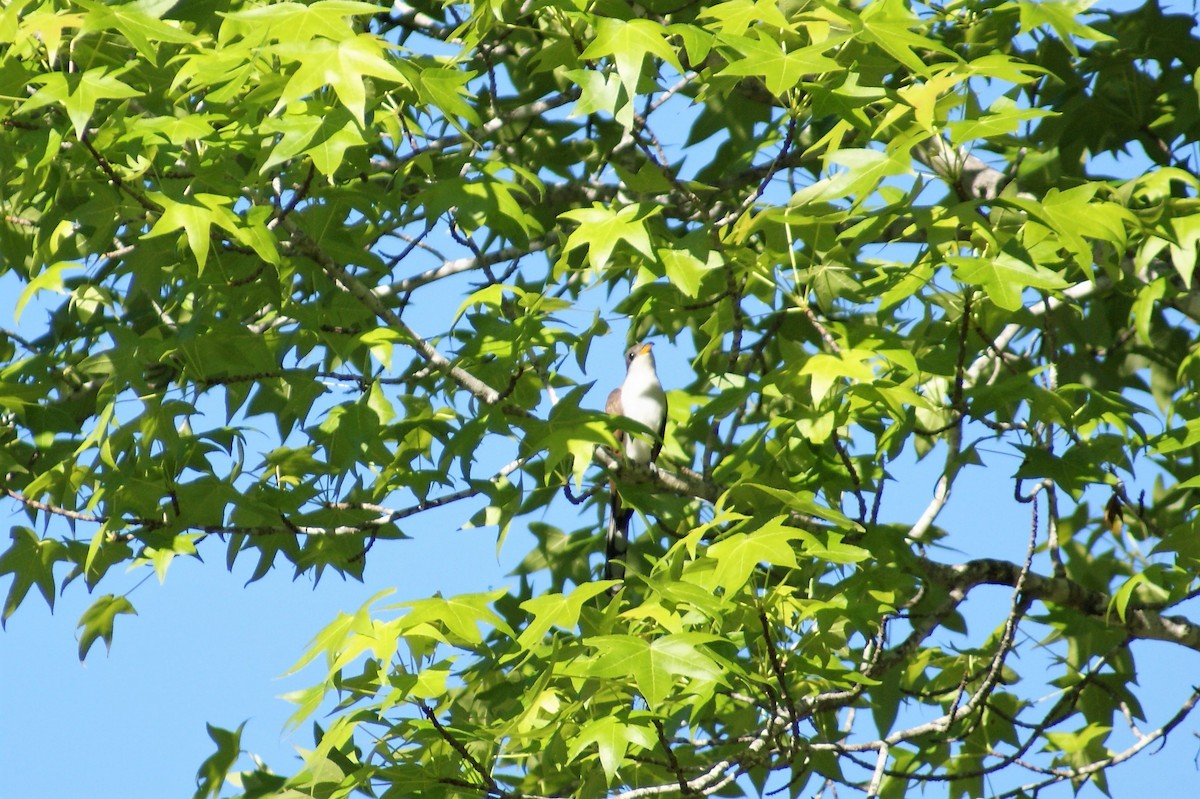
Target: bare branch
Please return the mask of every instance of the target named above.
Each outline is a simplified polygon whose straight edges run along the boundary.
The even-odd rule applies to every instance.
[[[402,295],[446,277],[481,268],[493,264],[515,259],[525,255],[544,250],[557,239],[553,235],[543,240],[531,243],[525,247],[510,247],[478,257],[461,258],[447,261],[440,266],[417,275],[374,289],[374,293],[381,298],[393,295]]]
[[[1000,358],[1014,338],[1030,329],[1027,324],[1014,322],[1006,326],[991,342],[991,351],[979,356],[967,370],[966,381],[967,386],[978,384],[982,373]],[[1107,287],[1107,280],[1102,276],[1098,276],[1096,281],[1087,281],[1076,284],[1060,292],[1061,297],[1049,297],[1028,307],[1024,311],[1037,316],[1043,316],[1059,308],[1067,301],[1084,299]]]
[[[0,490],[10,498],[15,500],[26,507],[35,510],[69,519],[73,521],[79,521],[91,523],[102,523],[106,521],[105,517],[76,511],[63,507],[44,503],[25,496],[18,492],[3,486]]]
[[[906,537],[920,542],[949,500],[952,485],[960,467],[959,459],[961,452],[962,433],[961,426],[956,424],[947,431],[947,451],[942,473],[936,483],[933,497],[922,514],[908,532]]]
[[[1022,583],[1025,596],[1044,602],[1071,608],[1102,621],[1111,626],[1125,629],[1134,638],[1167,641],[1200,652],[1200,626],[1183,616],[1168,616],[1151,609],[1132,605],[1126,608],[1124,621],[1111,607],[1111,597],[1105,593],[1088,589],[1067,578],[1045,577],[1031,571],[1022,576],[1023,569],[1012,562],[986,558],[955,565],[942,564],[924,557],[918,557],[919,568],[932,580],[944,586],[967,591],[976,586],[985,584],[1015,586]]]
[[[867,789],[867,795],[868,799],[878,796],[879,790],[884,774],[885,766],[888,758],[889,748],[886,743],[881,743],[878,749],[878,756],[876,766],[870,783]]]
[[[535,101],[508,111],[503,115],[492,119],[470,132],[469,136],[458,134],[446,135],[430,141],[424,145],[396,159],[377,159],[371,163],[374,170],[381,172],[396,172],[416,158],[447,150],[471,142],[485,141],[508,124],[540,116],[549,111],[567,104],[579,98],[581,91],[576,87],[548,98]]]
[[[431,366],[449,377],[457,384],[487,405],[494,405],[502,399],[500,392],[460,367],[453,364],[432,345],[418,335],[370,289],[355,277],[343,266],[335,261],[289,219],[283,219],[284,226],[301,247],[305,254],[322,267],[329,277],[391,328],[401,333],[406,343],[428,361]]]
[[[679,788],[680,794],[686,796],[691,793],[686,777],[668,740],[662,722],[656,717],[653,722],[660,745],[666,754],[670,769],[676,777]]]
[[[1200,688],[1193,688],[1192,694],[1174,715],[1161,727],[1141,737],[1134,745],[1123,751],[1081,767],[1046,769],[1021,761],[1016,761],[1029,770],[1049,775],[1047,779],[1024,785],[1010,791],[994,795],[992,799],[1006,799],[1036,794],[1042,788],[1068,780],[1076,781],[1089,776],[1130,759],[1154,742],[1164,738],[1180,724],[1184,721],[1200,700]]]

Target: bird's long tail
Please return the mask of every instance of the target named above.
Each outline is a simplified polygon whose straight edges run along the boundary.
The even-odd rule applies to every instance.
[[[629,524],[633,511],[623,507],[614,485],[611,489],[610,509],[605,552],[606,559],[604,573],[605,579],[623,579],[625,572],[625,558],[628,547]]]

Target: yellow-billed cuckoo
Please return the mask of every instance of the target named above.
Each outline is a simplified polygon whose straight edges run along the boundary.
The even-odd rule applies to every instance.
[[[622,385],[610,393],[606,405],[606,413],[635,420],[656,433],[652,441],[643,435],[617,430],[615,435],[626,459],[642,464],[652,463],[659,453],[666,424],[667,412],[666,397],[657,375],[651,342],[633,345],[625,354],[627,373]],[[624,559],[628,544],[628,529],[633,509],[623,508],[615,483],[611,485],[610,513],[606,542],[606,562],[605,579],[621,579],[624,575]]]

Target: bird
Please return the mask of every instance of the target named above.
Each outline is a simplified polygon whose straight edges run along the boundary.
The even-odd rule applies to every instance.
[[[667,418],[667,400],[657,374],[652,343],[642,342],[632,346],[625,353],[626,375],[622,385],[611,392],[606,403],[606,413],[612,416],[623,416],[636,421],[655,432],[653,440],[618,429],[615,433],[621,452],[627,460],[644,465],[653,464],[661,449]],[[622,579],[625,572],[624,559],[628,544],[628,532],[632,509],[623,506],[615,485],[610,481],[610,510],[606,541],[605,579]]]

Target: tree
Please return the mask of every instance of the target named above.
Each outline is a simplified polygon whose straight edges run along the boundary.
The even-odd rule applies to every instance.
[[[0,558],[7,620],[30,594],[99,589],[115,566],[205,554],[270,568],[360,576],[378,547],[400,547],[429,508],[459,506],[463,522],[532,534],[515,589],[426,599],[336,617],[302,659],[328,658],[328,678],[299,697],[298,720],[336,700],[304,768],[289,777],[253,765],[239,777],[246,796],[631,796],[838,789],[894,797],[925,784],[958,796],[1031,796],[1054,784],[1105,786],[1106,770],[1157,745],[1187,720],[1200,691],[1182,684],[1174,708],[1146,707],[1135,669],[1147,641],[1166,642],[1186,674],[1196,674],[1200,577],[1195,268],[1200,237],[1196,20],[1158,7],[1088,13],[1077,3],[971,0],[944,6],[885,2],[398,3],[390,10],[351,0],[304,3],[16,0],[1,10],[0,262],[21,285],[13,311],[46,315],[42,334],[2,333],[3,494],[26,515]],[[657,470],[612,457],[616,422],[585,398],[587,353],[617,318],[630,318],[630,338],[663,337],[690,361],[690,383],[670,386],[671,419]],[[598,561],[609,474],[642,519],[624,586],[611,598]],[[955,485],[983,470],[993,493],[1028,505],[1028,525],[938,525]],[[102,592],[81,621],[80,657],[134,609],[130,598]],[[239,733],[220,730],[197,795],[219,796],[238,761]],[[933,497],[915,508],[917,464],[937,463]]]

